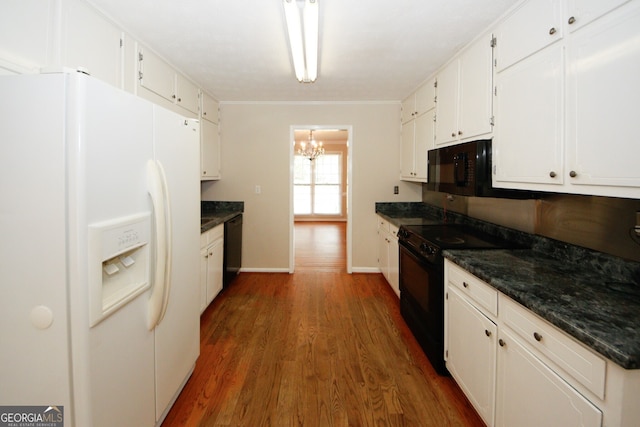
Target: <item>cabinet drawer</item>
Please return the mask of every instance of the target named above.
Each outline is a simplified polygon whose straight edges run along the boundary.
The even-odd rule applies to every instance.
[[[215,227],[211,229],[204,233],[202,233],[200,238],[201,248],[205,247],[216,240],[224,237],[224,224],[220,224]]]
[[[504,295],[500,295],[500,315],[505,324],[527,341],[532,347],[547,357],[576,380],[603,400],[604,397],[606,361],[563,332]]]
[[[389,231],[389,227],[390,225],[388,221],[383,218],[378,216],[378,229],[381,230]]]
[[[445,277],[448,282],[461,290],[469,298],[493,315],[497,317],[498,291],[455,264],[447,260],[446,262]]]
[[[389,231],[392,236],[397,239],[397,233],[399,229],[398,227],[392,224],[388,223]]]

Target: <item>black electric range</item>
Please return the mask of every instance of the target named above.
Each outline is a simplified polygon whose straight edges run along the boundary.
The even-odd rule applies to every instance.
[[[397,233],[399,246],[399,270],[400,304],[402,316],[437,372],[442,375],[448,374],[444,360],[444,259],[441,251],[448,249],[492,249],[517,247],[513,243],[482,232],[470,226],[459,224],[438,224],[426,225],[402,225]]]

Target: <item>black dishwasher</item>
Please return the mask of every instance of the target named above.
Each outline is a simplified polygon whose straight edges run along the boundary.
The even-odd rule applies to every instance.
[[[241,267],[242,241],[242,229],[243,223],[242,214],[241,213],[224,223],[224,234],[223,279],[223,288],[228,287],[238,274]]]

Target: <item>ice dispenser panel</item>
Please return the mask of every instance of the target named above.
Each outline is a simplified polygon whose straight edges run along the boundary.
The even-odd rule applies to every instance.
[[[90,326],[94,326],[149,288],[149,261],[150,246],[149,242],[151,219],[150,213],[142,213],[89,225],[89,246],[88,261],[90,308]]]

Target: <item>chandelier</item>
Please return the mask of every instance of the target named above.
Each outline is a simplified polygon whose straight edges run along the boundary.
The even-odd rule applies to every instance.
[[[324,153],[323,142],[316,142],[313,138],[312,130],[310,130],[309,135],[308,142],[300,141],[300,147],[297,151],[298,154],[307,158],[312,161],[316,158]]]

